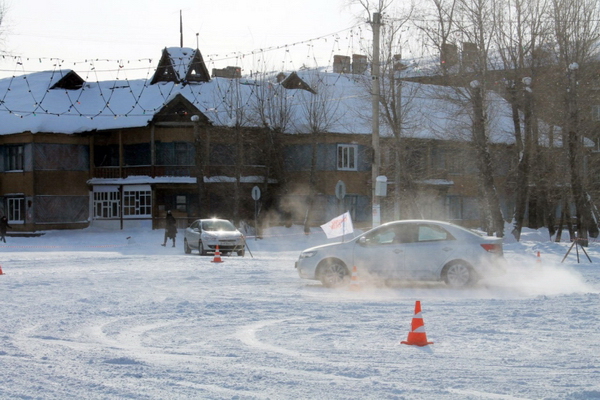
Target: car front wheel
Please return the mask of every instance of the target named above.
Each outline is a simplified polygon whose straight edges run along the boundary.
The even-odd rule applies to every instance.
[[[348,269],[344,263],[338,260],[326,260],[319,269],[319,279],[325,287],[331,288],[332,287],[339,287],[349,282],[349,273]]]
[[[443,276],[445,283],[452,287],[458,288],[462,287],[466,287],[472,285],[475,281],[475,276],[474,272],[472,268],[468,263],[461,261],[457,261],[447,265],[444,269]]]
[[[184,239],[184,250],[185,254],[190,254],[192,250],[191,249],[188,244],[188,243],[187,239]]]
[[[198,247],[199,255],[203,256],[208,254],[207,251],[204,250],[202,241],[200,240],[198,244]]]

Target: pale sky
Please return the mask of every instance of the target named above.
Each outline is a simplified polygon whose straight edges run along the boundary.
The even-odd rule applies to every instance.
[[[181,0],[80,0],[76,1],[18,0],[3,0],[7,7],[7,14],[2,26],[4,35],[3,50],[11,56],[21,56],[21,64],[15,65],[15,57],[4,57],[0,64],[1,76],[9,76],[20,68],[25,72],[48,69],[54,65],[50,58],[65,60],[63,66],[77,71],[81,65],[75,63],[90,59],[125,60],[124,68],[138,68],[135,60],[151,58],[154,67],[164,47],[178,47],[180,43],[180,9],[183,14],[183,46],[194,48],[198,45],[210,70],[231,65],[242,66],[245,71],[256,69],[260,59],[276,68],[298,69],[302,64],[315,64],[315,56],[319,65],[327,66],[333,54],[349,55],[360,52],[359,38],[372,35],[366,24],[348,33],[347,29],[359,24],[367,18],[360,9],[350,9],[344,0],[306,0],[296,3],[279,0],[221,0],[217,1]],[[252,51],[302,42],[325,36],[323,39],[267,52],[262,55],[248,55]],[[235,53],[246,54],[243,60],[235,57]],[[329,35],[337,32],[344,32],[337,36]]]

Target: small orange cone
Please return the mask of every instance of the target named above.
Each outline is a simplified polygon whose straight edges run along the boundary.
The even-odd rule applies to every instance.
[[[217,244],[214,256],[214,259],[210,262],[217,263],[221,263],[223,262],[221,258],[221,254],[219,249],[219,245]]]
[[[408,334],[408,337],[406,341],[402,341],[401,344],[413,345],[420,346],[425,346],[434,343],[429,341],[428,343],[421,314],[421,306],[420,301],[416,301],[415,306],[415,311],[414,316],[412,320],[411,326],[411,330]]]
[[[0,266],[0,275],[4,275],[1,265]]]
[[[358,267],[354,266],[353,269],[351,277],[351,281],[350,283],[349,290],[356,291],[357,291],[361,290],[358,279],[357,268]]]
[[[542,267],[542,263],[540,253],[540,251],[537,252],[536,266],[537,268],[541,268]]]

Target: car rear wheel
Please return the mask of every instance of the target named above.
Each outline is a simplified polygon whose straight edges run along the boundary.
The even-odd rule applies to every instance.
[[[184,239],[184,250],[185,254],[190,254],[192,250],[191,249],[188,244],[188,243],[187,239]]]
[[[245,250],[239,250],[241,251],[237,251],[237,255],[241,257],[244,257],[245,255]]]
[[[318,275],[319,279],[325,287],[340,287],[349,282],[349,276],[350,274],[348,269],[344,263],[338,260],[325,260],[319,268],[319,273]]]
[[[445,283],[452,287],[458,288],[463,287],[471,286],[475,281],[475,275],[473,270],[471,266],[467,263],[463,261],[455,261],[445,266],[442,274],[444,279]]]

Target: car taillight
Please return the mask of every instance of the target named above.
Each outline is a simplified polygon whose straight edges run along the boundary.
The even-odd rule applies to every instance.
[[[492,253],[502,253],[502,245],[500,244],[481,244],[481,247],[485,250]]]

